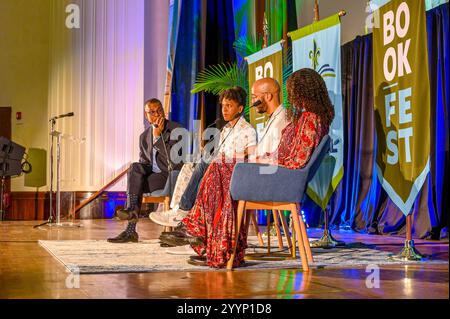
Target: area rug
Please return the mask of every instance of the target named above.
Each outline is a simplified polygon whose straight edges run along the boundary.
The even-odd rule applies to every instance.
[[[204,267],[194,266],[187,263],[188,256],[166,254],[166,248],[160,247],[158,240],[148,240],[127,244],[112,244],[105,241],[88,240],[74,241],[39,241],[40,245],[44,248],[72,272],[82,274],[121,273],[159,272],[176,271],[222,271]],[[363,244],[351,244],[346,247],[329,249],[312,248],[315,261],[310,267],[315,268],[326,268],[337,267],[352,268],[356,266],[395,264],[409,264],[418,262],[406,262],[389,260],[390,253],[378,250]],[[235,269],[241,271],[260,269],[290,269],[301,268],[300,258],[296,260],[262,261],[257,260],[246,261],[246,266]],[[267,250],[258,247],[256,238],[249,237],[249,247],[246,252],[247,254],[264,252]],[[435,260],[430,260],[425,263],[445,263],[445,261]]]

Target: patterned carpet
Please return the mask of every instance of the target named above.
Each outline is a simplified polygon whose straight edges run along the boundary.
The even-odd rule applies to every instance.
[[[161,248],[158,240],[147,240],[134,244],[111,244],[105,241],[88,240],[76,241],[69,241],[39,241],[40,245],[44,248],[72,272],[83,274],[151,272],[184,271],[225,271],[190,265],[186,261],[189,256],[171,255],[166,253],[166,248]],[[389,260],[390,253],[381,251],[367,245],[357,243],[341,248],[326,249],[316,248],[312,249],[315,262],[309,266],[313,268],[337,267],[352,268],[356,266],[396,264],[409,264],[418,262],[405,262]],[[250,260],[246,262],[246,266],[235,269],[239,271],[262,269],[286,269],[301,268],[300,258],[294,260],[262,261]],[[266,252],[266,249],[258,248],[256,238],[249,237],[249,247],[246,254]],[[447,263],[446,261],[430,260],[425,263]]]

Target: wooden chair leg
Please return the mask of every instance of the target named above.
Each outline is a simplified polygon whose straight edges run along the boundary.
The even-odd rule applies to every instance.
[[[289,249],[292,255],[293,251],[291,250],[293,249],[292,244],[291,237],[289,232],[289,228],[286,221],[285,217],[282,212],[283,211],[278,210],[278,212],[281,222],[288,246]],[[295,251],[294,253],[294,258],[295,256]]]
[[[165,211],[168,211],[170,208],[170,197],[166,196],[164,200],[164,207]]]
[[[296,255],[296,236],[294,226],[292,229],[292,248],[291,252],[293,260],[294,258],[295,260],[297,256]]]
[[[300,222],[300,229],[301,227],[302,236],[305,248],[307,255],[308,261],[312,263],[314,261],[308,237],[305,224],[303,220],[303,218],[299,218]],[[299,213],[301,210],[301,208],[299,204],[297,205]]]
[[[166,196],[164,199],[164,204],[163,202],[164,210],[167,211],[170,209],[170,197]],[[164,226],[164,231],[167,232],[171,232],[173,231],[173,227]]]
[[[274,224],[276,228],[276,229],[278,244],[279,249],[283,250],[283,242],[281,234],[279,222],[278,215],[279,215],[278,212],[280,211],[276,210],[273,210],[272,213],[274,220]]]
[[[245,209],[245,201],[239,201],[238,205],[237,218],[235,225],[235,233],[232,251],[230,258],[227,263],[227,270],[232,270],[233,268],[233,264],[236,253],[237,246],[239,238],[240,231],[243,217]]]
[[[258,240],[260,246],[264,246],[264,243],[262,235],[260,230],[258,226],[258,223],[256,217],[256,211],[252,210],[253,211],[249,211],[248,213],[251,219],[252,225],[253,223],[254,230],[257,236]]]
[[[295,204],[291,204],[291,212],[293,219],[293,224],[295,231],[296,236],[299,249],[302,266],[304,271],[309,271],[308,259],[307,258],[306,251],[300,226],[300,223],[298,214],[297,205]]]

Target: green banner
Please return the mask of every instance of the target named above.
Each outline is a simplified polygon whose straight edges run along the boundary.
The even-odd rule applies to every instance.
[[[341,51],[341,27],[339,15],[337,14],[304,27],[288,34],[292,38],[293,61],[293,69],[294,71],[304,68],[311,68],[318,72],[324,80],[328,90],[328,94],[335,110],[335,117],[330,127],[329,134],[332,140],[332,147],[329,155],[325,157],[313,179],[308,184],[307,194],[315,203],[325,210],[331,197],[342,179],[344,172],[343,160],[344,148],[343,114],[342,110]]]
[[[375,108],[377,139],[377,150],[376,161],[378,178],[391,199],[405,215],[409,214],[429,171],[430,131],[430,85],[429,81],[425,5],[425,1],[409,0],[393,0],[378,9],[378,14],[380,18],[379,25],[373,29],[373,51]]]

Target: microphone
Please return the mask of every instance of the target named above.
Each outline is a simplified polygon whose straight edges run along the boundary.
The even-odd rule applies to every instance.
[[[56,116],[52,118],[51,119],[50,121],[63,118],[67,117],[71,117],[74,116],[74,112],[69,112],[71,113],[67,113],[62,115]]]
[[[223,119],[219,118],[217,118],[214,123],[213,123],[206,127],[207,128],[211,128],[209,127],[215,126],[219,129],[221,129],[225,124]]]
[[[249,107],[251,108],[256,107],[262,104],[262,102],[263,101],[259,100],[257,101],[253,104]]]
[[[236,113],[232,120],[234,120],[242,116],[243,113],[241,112],[237,113]]]

